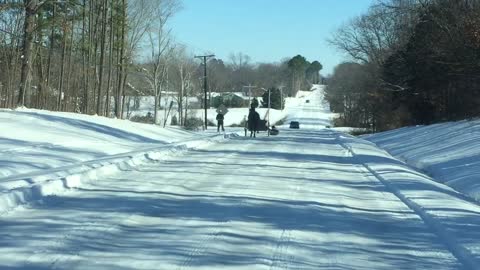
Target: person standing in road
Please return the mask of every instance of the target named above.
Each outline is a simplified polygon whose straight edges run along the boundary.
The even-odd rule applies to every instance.
[[[224,129],[224,115],[222,113],[218,113],[216,117],[217,123],[217,132],[221,131],[220,130],[220,126],[221,127],[222,131],[226,131]]]

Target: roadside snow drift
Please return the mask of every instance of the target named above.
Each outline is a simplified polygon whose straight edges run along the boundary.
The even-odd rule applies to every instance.
[[[24,109],[18,110],[0,110],[0,123],[2,127],[0,134],[0,212],[6,211],[22,204],[41,199],[46,196],[58,194],[66,189],[80,186],[82,182],[94,180],[102,176],[117,172],[123,168],[134,166],[152,160],[160,160],[168,156],[186,151],[187,149],[201,147],[222,139],[224,135],[218,136],[211,134],[197,134],[178,129],[169,128],[165,129],[158,126],[135,123],[128,121],[111,119],[100,117],[68,113],[63,113]]]
[[[0,165],[0,177],[33,172],[100,158],[105,156],[164,145],[173,142],[185,140],[193,137],[194,133],[178,129],[165,129],[157,126],[107,118],[70,113],[53,112],[37,110],[20,109],[18,110],[0,110]]]
[[[376,134],[363,136],[363,138],[372,142],[412,166],[422,170],[438,181],[446,184],[462,193],[480,201],[480,120],[473,121],[462,121],[437,124],[426,126],[408,127]]]

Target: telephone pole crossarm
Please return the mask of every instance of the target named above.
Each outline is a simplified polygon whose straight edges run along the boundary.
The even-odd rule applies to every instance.
[[[249,105],[250,107],[251,103],[252,89],[258,87],[250,84],[248,85],[244,85],[243,87],[248,89]]]

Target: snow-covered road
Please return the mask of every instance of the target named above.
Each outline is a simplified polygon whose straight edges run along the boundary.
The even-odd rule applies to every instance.
[[[295,116],[301,123],[304,116],[309,119],[308,128],[298,130],[282,129],[279,136],[250,138],[238,137],[204,148],[195,149],[159,162],[153,161],[134,168],[126,167],[122,172],[84,185],[79,188],[15,210],[0,216],[0,269],[252,269],[477,269],[480,256],[480,207],[477,203],[466,200],[458,193],[409,168],[372,144],[328,129],[318,129],[326,122],[319,117],[326,111],[310,108]],[[321,120],[315,126],[316,117]]]
[[[17,210],[1,218],[0,266],[15,269],[298,269],[462,269],[461,261],[449,251],[447,239],[437,233],[359,163],[359,159],[341,145],[349,139],[331,131],[294,131],[282,130],[282,136],[252,140],[239,137],[203,150],[193,150],[188,155],[175,157],[161,163],[153,163],[106,178],[66,194],[47,199],[41,204]]]

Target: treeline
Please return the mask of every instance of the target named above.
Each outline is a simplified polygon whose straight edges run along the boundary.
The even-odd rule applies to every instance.
[[[341,64],[336,67],[327,87],[327,96],[333,111],[341,113],[341,125],[371,128],[375,131],[386,130],[408,125],[423,124],[476,117],[480,114],[480,0],[458,0],[454,1],[432,0],[383,0],[371,7],[367,13],[356,18],[339,29],[330,41],[335,46],[349,55],[354,61]]]
[[[232,92],[242,92],[249,88],[264,91],[269,88],[281,89],[285,96],[293,96],[299,89],[309,90],[312,84],[316,84],[321,83],[321,79],[320,72],[323,68],[320,62],[316,60],[312,62],[307,61],[305,57],[298,55],[291,58],[284,59],[278,63],[252,63],[249,56],[241,53],[231,54],[226,64],[222,59],[213,59],[209,61],[208,66],[209,85],[211,90],[215,92],[231,91]]]
[[[160,104],[173,98],[180,126],[186,122],[193,107],[187,97],[197,96],[203,102],[203,66],[190,52],[188,48],[174,41],[171,35],[172,30],[169,21],[182,7],[180,0],[8,0],[0,2],[0,107],[7,108],[24,107],[73,112],[121,118],[127,117],[131,104],[138,105],[139,96],[155,96],[153,117],[155,123],[165,122],[158,118],[166,118],[168,104]],[[286,96],[294,94],[301,88],[318,82],[321,65],[317,60],[311,63],[301,56],[286,59],[279,63],[253,63],[247,55],[234,52],[226,62],[216,58],[210,59],[207,64],[208,87],[210,92],[224,92],[245,91],[248,85],[255,91],[272,87],[282,89]]]
[[[10,108],[24,106],[35,108],[107,115],[112,111],[118,117],[122,117],[126,104],[126,96],[136,89],[129,84],[129,78],[141,77],[150,84],[150,91],[157,92],[161,87],[161,72],[175,48],[170,42],[166,25],[169,19],[180,7],[180,3],[175,0],[38,0],[5,0],[0,5],[0,106]],[[149,55],[145,65],[141,69],[136,62],[140,48],[148,50]]]

